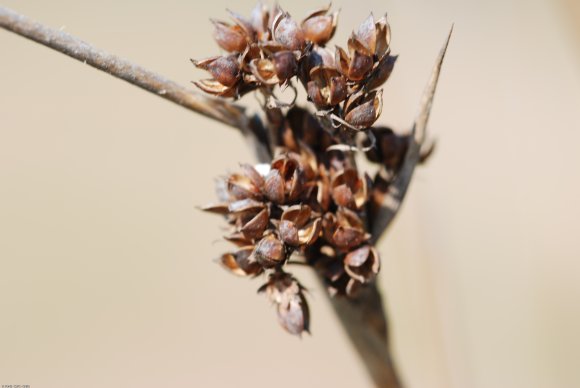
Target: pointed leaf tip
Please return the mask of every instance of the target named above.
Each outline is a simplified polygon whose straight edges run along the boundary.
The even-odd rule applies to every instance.
[[[423,94],[418,113],[413,126],[413,132],[415,140],[420,146],[425,140],[426,132],[426,128],[428,121],[438,80],[446,52],[453,30],[454,25],[452,24],[446,40],[438,55],[435,65],[432,71],[430,79],[423,93]]]

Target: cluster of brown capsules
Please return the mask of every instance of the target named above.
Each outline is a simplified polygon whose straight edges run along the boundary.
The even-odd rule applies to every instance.
[[[312,266],[322,277],[332,295],[349,297],[374,280],[380,268],[380,258],[369,233],[370,217],[374,206],[375,186],[384,186],[395,173],[405,153],[408,140],[387,128],[371,128],[382,111],[381,86],[392,72],[396,57],[390,55],[390,29],[385,16],[376,21],[371,14],[352,34],[347,43],[348,50],[337,47],[334,53],[325,47],[335,32],[338,14],[329,12],[329,7],[313,11],[299,24],[278,6],[270,10],[258,3],[248,19],[230,11],[233,23],[215,21],[214,39],[228,54],[193,62],[199,68],[209,71],[213,78],[196,82],[197,86],[207,93],[223,97],[238,98],[251,91],[257,91],[270,100],[264,107],[274,142],[272,163],[253,166],[243,163],[238,171],[219,181],[217,203],[206,206],[204,210],[225,215],[232,231],[224,238],[236,245],[236,249],[221,256],[220,263],[234,274],[253,277],[266,274],[267,282],[260,288],[276,306],[280,323],[289,332],[298,335],[309,329],[309,313],[302,285],[286,270],[288,265],[297,262]],[[352,144],[345,144],[344,132],[351,135],[360,132],[367,135],[365,153],[370,161],[380,164],[383,172],[374,179],[358,172],[352,153]],[[281,104],[275,96],[276,88],[290,86],[295,78],[302,84],[312,105],[312,110]]]

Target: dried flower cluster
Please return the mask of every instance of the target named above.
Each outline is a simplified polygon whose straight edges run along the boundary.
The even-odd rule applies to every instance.
[[[248,19],[231,12],[233,23],[215,22],[214,39],[228,54],[194,62],[196,66],[210,72],[213,78],[195,83],[206,92],[223,97],[239,97],[251,91],[258,91],[275,103],[264,104],[272,160],[269,164],[253,165],[241,164],[240,171],[223,178],[218,186],[219,202],[203,209],[225,216],[232,228],[226,239],[237,247],[220,257],[220,264],[237,275],[253,277],[266,274],[268,280],[260,289],[276,307],[281,325],[291,333],[298,335],[309,329],[309,313],[303,286],[286,270],[290,264],[299,263],[314,267],[323,279],[332,295],[351,297],[361,287],[373,281],[380,268],[379,254],[371,242],[370,226],[377,201],[396,172],[406,151],[407,139],[386,128],[370,128],[381,113],[382,103],[380,87],[391,74],[396,58],[390,55],[390,29],[385,17],[375,21],[371,14],[352,34],[345,50],[339,47],[333,53],[325,47],[335,32],[338,14],[329,12],[328,7],[312,12],[299,23],[276,5],[271,11],[259,3]],[[303,85],[315,114],[303,108],[276,103],[275,88],[291,85],[295,77]],[[360,132],[366,134],[364,152],[370,161],[379,164],[380,170],[373,179],[358,171],[352,152],[351,135]]]
[[[274,94],[275,87],[291,85],[295,77],[302,83],[310,100],[321,114],[327,117],[336,125],[340,124],[353,131],[366,130],[378,119],[382,109],[382,91],[377,89],[386,81],[392,72],[397,57],[390,55],[390,28],[385,16],[375,21],[372,14],[353,32],[347,43],[346,50],[340,47],[332,51],[325,47],[334,34],[339,13],[329,13],[329,6],[313,11],[299,23],[277,5],[271,10],[259,3],[247,19],[230,11],[233,23],[215,21],[214,39],[227,54],[193,62],[197,67],[208,71],[214,77],[194,83],[205,92],[219,96],[237,98],[257,88],[277,106]]]

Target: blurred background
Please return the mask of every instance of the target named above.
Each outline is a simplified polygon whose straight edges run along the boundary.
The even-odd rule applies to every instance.
[[[315,278],[305,269],[296,274],[311,291],[312,335],[299,339],[282,332],[265,297],[255,295],[260,282],[232,277],[211,261],[228,247],[221,239],[223,220],[195,209],[214,199],[213,179],[254,158],[236,131],[199,116],[16,35],[0,29],[0,384],[28,384],[32,387],[363,387],[372,385],[330,309]],[[453,21],[455,27],[429,123],[438,148],[428,164],[418,169],[402,212],[379,245],[384,264],[380,280],[390,318],[394,356],[407,387],[534,388],[580,386],[580,248],[578,236],[580,213],[580,7],[577,1],[520,0],[456,1],[335,1],[332,7],[342,9],[334,43],[344,45],[349,34],[372,10],[376,16],[388,11],[393,33],[392,51],[401,55],[386,87],[381,122],[408,131],[434,60]],[[189,59],[217,54],[209,18],[227,19],[226,7],[247,15],[255,1],[83,1],[77,0],[29,1],[5,0],[1,3],[48,25],[59,28],[184,84],[205,75],[192,69]],[[324,2],[286,1],[281,5],[297,19]]]

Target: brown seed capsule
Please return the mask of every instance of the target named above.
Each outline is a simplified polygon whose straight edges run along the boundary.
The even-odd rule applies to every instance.
[[[262,83],[268,85],[275,85],[281,82],[277,76],[275,66],[271,60],[267,59],[255,59],[250,62],[250,68],[254,76]]]
[[[312,214],[312,211],[310,207],[306,205],[298,205],[290,206],[283,212],[281,216],[281,220],[285,221],[289,221],[293,223],[298,227],[305,225],[309,221]]]
[[[236,52],[240,53],[244,51],[247,45],[246,35],[242,27],[218,21],[212,20],[215,27],[214,34],[214,38],[220,47],[229,52]]]
[[[238,81],[240,76],[240,69],[236,57],[232,56],[223,57],[222,55],[218,57],[214,57],[199,61],[192,60],[192,61],[196,67],[209,71],[216,80],[223,85],[230,87],[235,85]]]
[[[276,16],[273,25],[273,34],[274,40],[281,44],[289,50],[300,50],[304,47],[305,43],[304,33],[295,21],[290,16],[288,13],[281,13]]]
[[[303,191],[304,183],[304,177],[302,171],[298,169],[295,169],[292,175],[291,179],[286,181],[286,188],[288,201],[292,202],[298,200],[301,195]]]
[[[251,182],[256,188],[261,188],[263,187],[265,182],[264,179],[256,169],[256,168],[251,165],[243,163],[240,166],[243,172],[243,173]]]
[[[327,213],[323,216],[322,225],[322,229],[325,240],[329,242],[334,247],[346,253],[371,238],[365,231],[364,225],[361,219],[357,216],[355,212],[345,208],[340,208],[335,214],[331,213]]]
[[[365,245],[350,252],[345,256],[344,261],[345,270],[351,278],[355,279],[361,283],[365,283],[371,280],[379,272],[380,266],[380,259],[377,250],[368,245]]]
[[[313,244],[319,236],[321,229],[321,221],[319,217],[311,219],[312,213],[311,208],[306,205],[294,205],[285,210],[281,217],[281,221],[278,227],[281,239],[287,244],[292,246],[307,245]]]
[[[399,56],[392,56],[386,55],[379,62],[376,67],[369,76],[365,85],[365,90],[370,91],[380,86],[386,82],[390,76],[394,68],[395,63],[398,57]]]
[[[346,98],[347,94],[346,80],[340,74],[337,70],[330,68],[315,67],[310,72],[310,76],[312,80],[308,82],[307,86],[308,96],[315,104],[318,109],[322,109],[337,105]]]
[[[258,293],[265,292],[269,300],[276,305],[278,318],[281,325],[290,333],[296,335],[301,335],[303,331],[309,332],[309,311],[307,303],[303,293],[303,288],[294,277],[287,273],[283,272],[275,272],[269,276],[268,282],[259,288]]]
[[[353,33],[353,38],[362,43],[366,48],[371,55],[375,53],[377,40],[376,28],[372,12],[361,24],[356,32]]]
[[[277,308],[279,322],[290,334],[297,335],[301,335],[303,331],[309,332],[309,312],[307,303],[303,295],[300,293],[292,299],[285,305],[279,304]]]
[[[242,234],[248,239],[256,239],[261,238],[263,233],[267,226],[269,221],[269,216],[270,214],[268,208],[265,208],[255,216],[248,221],[241,229]]]
[[[367,240],[365,233],[362,230],[348,227],[339,226],[334,233],[332,237],[334,243],[336,247],[342,250],[349,250],[359,245],[363,242]]]
[[[306,76],[309,76],[311,70],[316,67],[327,68],[335,68],[335,59],[333,53],[329,49],[322,47],[318,46],[314,46],[308,54],[303,62],[305,64],[304,68]]]
[[[362,231],[365,231],[364,223],[357,213],[347,208],[339,208],[336,213],[336,218],[339,225],[346,227],[358,229]]]
[[[354,207],[354,200],[352,190],[345,184],[339,184],[332,189],[332,193],[333,199],[336,204],[340,206],[350,207]]]
[[[272,59],[275,68],[275,72],[280,82],[286,81],[293,77],[297,72],[297,63],[296,58],[294,53],[290,51],[281,51],[273,54]]]
[[[273,168],[268,174],[265,179],[264,192],[265,196],[271,201],[276,204],[282,204],[285,198],[284,191],[284,181],[279,171]]]
[[[258,263],[255,260],[251,255],[254,248],[253,246],[246,246],[236,252],[223,254],[219,260],[219,261],[222,266],[235,274],[241,276],[256,276],[263,272],[262,266]]]
[[[231,196],[237,199],[253,198],[259,200],[262,198],[261,187],[255,185],[253,181],[249,177],[244,174],[231,174],[228,179],[228,190]]]
[[[355,81],[359,81],[365,78],[365,76],[369,73],[373,66],[373,60],[371,56],[358,50],[353,50],[350,63],[349,65],[348,76],[349,79]]]
[[[361,81],[369,73],[373,66],[373,59],[364,46],[354,38],[350,38],[349,44],[351,55],[349,56],[344,49],[337,46],[335,53],[335,60],[337,69],[351,81]]]
[[[258,262],[265,268],[272,268],[278,265],[283,263],[285,259],[285,252],[283,243],[274,236],[275,235],[270,234],[259,241],[254,250],[253,254]]]
[[[328,6],[312,12],[302,21],[301,26],[304,33],[305,39],[319,45],[324,45],[331,39],[335,31],[338,18],[338,11],[330,15],[326,15],[326,14],[330,8],[330,3]]]
[[[371,92],[355,104],[351,104],[347,109],[345,119],[349,124],[357,129],[362,130],[370,127],[377,120],[381,113],[382,109],[382,90]]]
[[[376,31],[376,48],[374,54],[380,59],[389,54],[390,50],[390,46],[391,34],[390,26],[386,19],[386,15],[377,21],[375,25]]]
[[[291,202],[297,200],[302,194],[304,187],[304,173],[300,165],[299,156],[291,154],[287,155],[282,155],[273,160],[271,164],[271,171],[278,171],[280,177],[281,177],[283,185],[284,199],[281,203],[285,201],[289,201]]]
[[[338,172],[332,179],[331,187],[332,197],[337,205],[354,209],[361,209],[366,204],[369,195],[370,177],[367,175],[359,178],[357,171],[349,168]]]
[[[280,235],[280,237],[285,244],[292,246],[297,246],[300,244],[298,234],[298,228],[292,221],[283,220],[279,222],[278,228]]]

